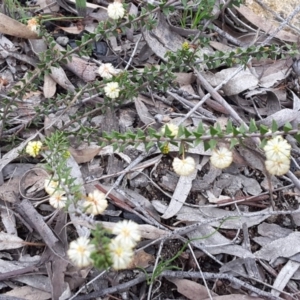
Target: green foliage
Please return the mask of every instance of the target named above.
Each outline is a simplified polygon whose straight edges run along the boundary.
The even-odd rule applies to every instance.
[[[183,7],[182,17],[180,21],[182,27],[186,28],[188,27],[192,29],[199,28],[200,28],[201,22],[201,21],[211,19],[212,17],[212,11],[214,7],[216,0],[199,0],[195,2],[197,3],[191,3],[186,0],[181,0]]]
[[[53,180],[58,181],[60,186],[63,188],[66,193],[68,200],[67,204],[76,204],[82,197],[80,190],[80,186],[75,183],[75,179],[71,175],[71,169],[72,168],[68,167],[67,160],[70,156],[69,149],[69,144],[68,140],[66,136],[63,132],[57,131],[51,135],[44,140],[44,143],[47,149],[48,150],[43,152],[43,156],[45,160],[44,168],[52,175]]]
[[[91,254],[91,258],[94,262],[94,266],[99,269],[105,269],[109,268],[112,264],[112,260],[111,258],[109,246],[111,239],[108,237],[109,233],[102,225],[98,224],[97,223],[96,229],[92,231],[93,238],[90,242],[95,245],[96,249],[96,251]]]

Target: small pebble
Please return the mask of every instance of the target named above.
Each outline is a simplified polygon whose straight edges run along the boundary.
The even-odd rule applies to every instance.
[[[68,44],[69,40],[69,38],[64,36],[61,36],[57,38],[56,41],[56,42],[62,46],[66,46]]]

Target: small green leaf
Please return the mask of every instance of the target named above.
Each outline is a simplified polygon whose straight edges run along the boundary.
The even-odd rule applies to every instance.
[[[239,132],[242,134],[245,134],[247,131],[247,129],[243,123],[239,128]]]
[[[268,127],[264,125],[260,125],[259,130],[262,135],[266,134],[269,130],[269,128]]]
[[[204,150],[206,151],[210,149],[211,149],[210,146],[210,145],[208,141],[204,141]]]
[[[218,134],[218,130],[212,126],[210,126],[210,130],[209,128],[211,136],[214,136]]]
[[[267,138],[264,138],[260,144],[260,148],[263,149],[265,146],[268,140]]]
[[[228,120],[226,127],[226,134],[230,134],[233,133],[233,128],[232,121],[230,120]]]
[[[197,133],[201,135],[202,135],[206,132],[205,131],[202,121],[198,124],[197,131]]]
[[[192,134],[185,126],[184,128],[184,134],[186,138],[190,137]]]
[[[153,147],[154,143],[154,142],[151,141],[145,145],[145,148],[147,152]]]
[[[112,144],[113,148],[113,151],[116,151],[119,147],[118,143],[114,143]]]
[[[239,128],[233,127],[233,135],[235,136],[239,134],[240,134]]]
[[[293,129],[292,125],[290,125],[292,124],[288,122],[283,126],[283,130],[286,132],[287,132]]]
[[[252,119],[250,120],[249,129],[249,133],[254,133],[258,131],[258,128],[257,127],[254,119]]]
[[[230,148],[231,150],[234,146],[239,144],[239,140],[236,138],[232,138],[230,141]]]
[[[207,143],[209,143],[210,149],[214,149],[215,148],[217,144],[217,140],[213,139],[212,139]]]
[[[278,126],[275,120],[273,118],[272,122],[272,126],[271,127],[272,133],[276,132],[278,130]]]
[[[139,128],[137,130],[137,135],[139,139],[144,140],[145,139],[145,135],[143,131]]]
[[[202,141],[200,138],[196,138],[194,142],[194,145],[192,146],[197,147]]]
[[[300,144],[300,133],[298,133],[294,136],[298,143]]]

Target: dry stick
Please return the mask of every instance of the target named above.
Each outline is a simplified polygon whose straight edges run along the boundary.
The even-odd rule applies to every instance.
[[[203,86],[210,94],[214,99],[228,110],[232,118],[247,129],[249,129],[248,128],[247,124],[243,121],[237,113],[226,101],[221,95],[214,90],[214,89],[201,74],[196,68],[194,68],[194,72],[196,73],[198,78]],[[241,67],[236,71],[238,71],[235,75],[242,70],[242,67]]]
[[[155,262],[153,270],[155,271],[156,267],[157,269],[158,262],[160,258],[162,249],[164,244],[164,240],[163,239],[160,243]],[[149,286],[147,300],[151,300],[151,294],[153,286],[154,281],[153,280],[151,280],[151,282]],[[152,277],[151,277],[151,279],[154,279]]]
[[[255,2],[259,4],[263,9],[268,11],[269,12],[276,18],[279,20],[284,22],[284,18],[281,17],[280,14],[278,14],[271,9],[264,3],[260,0],[255,0]],[[296,27],[291,24],[287,24],[289,23],[285,24],[290,28],[294,30],[295,32],[299,34],[300,33],[300,29]]]
[[[213,280],[217,279],[222,280],[228,280],[236,284],[241,286],[246,289],[255,293],[260,296],[265,297],[271,300],[277,300],[281,298],[273,296],[271,293],[263,291],[245,282],[230,275],[226,274],[218,274],[203,272],[205,273],[194,272],[172,271],[167,270],[162,272],[160,276],[170,277],[177,278],[185,278]],[[101,290],[91,293],[87,295],[75,297],[74,300],[85,300],[94,299],[106,295],[127,290],[131,287],[136,285],[146,280],[147,278],[145,274],[142,274],[135,279],[128,282],[109,288]],[[147,275],[152,277],[152,274]]]
[[[161,276],[169,277],[182,278],[203,279],[215,279],[228,280],[241,286],[248,290],[253,292],[261,296],[266,297],[269,299],[274,300],[281,299],[281,298],[273,296],[271,293],[263,291],[247,283],[228,274],[217,274],[205,272],[201,274],[197,272],[172,271],[167,270],[162,272]]]
[[[288,24],[290,23],[290,22],[294,17],[296,15],[300,12],[300,5],[298,5],[294,10],[280,25],[277,29],[273,32],[262,42],[261,46],[265,45],[278,33]]]
[[[96,276],[96,277],[91,280],[86,284],[85,284],[70,298],[67,300],[71,300],[75,298],[82,290],[86,289],[86,287],[93,283],[93,282],[97,280],[107,272],[107,270],[104,271]]]
[[[145,246],[140,248],[138,251],[146,248],[161,241],[161,240],[170,238],[181,238],[181,236],[186,234],[197,229],[199,227],[205,224],[209,224],[218,221],[223,222],[230,217],[226,216],[224,217],[213,218],[201,222],[190,225],[176,229],[173,232],[166,236],[157,239],[153,241]],[[260,216],[283,215],[284,215],[300,213],[300,208],[296,210],[278,211],[259,212],[249,213],[241,213],[240,216],[245,218],[249,217]],[[234,216],[229,216],[232,217],[236,217]]]
[[[222,88],[222,86],[228,83],[229,81],[230,80],[241,71],[243,70],[243,66],[241,66],[229,77],[227,78],[220,84],[214,89],[213,89],[207,81],[206,84],[201,80],[205,78],[201,78],[198,76],[201,81],[201,82],[206,89],[209,93],[204,96],[202,100],[197,103],[198,104],[194,106],[194,108],[189,111],[186,115],[180,122],[178,125],[182,124],[185,120],[191,116],[196,110],[204,104],[206,100],[207,100],[212,96],[213,96],[210,90],[213,90],[215,94],[219,95],[217,92],[218,90]],[[227,104],[227,102],[220,96],[224,101],[227,105],[225,105],[219,101],[218,102],[225,107],[229,111],[232,116],[233,117],[235,116],[231,114],[232,111],[236,112]],[[197,75],[200,74],[196,69],[194,69],[197,73]],[[207,86],[210,86],[211,88],[208,90]],[[230,109],[227,108],[230,107]]]
[[[125,66],[124,70],[127,70],[130,65],[133,58],[136,52],[140,41],[141,41],[142,35],[138,38],[138,39],[136,43],[135,47],[132,53],[128,62],[127,63],[126,68]]]
[[[210,299],[211,300],[213,300],[213,298],[211,294],[211,291],[208,286],[207,282],[203,276],[203,273],[201,268],[198,262],[192,247],[191,247],[190,243],[188,243],[189,251],[190,249],[193,258],[200,273],[203,279],[204,284],[206,288],[208,295]]]

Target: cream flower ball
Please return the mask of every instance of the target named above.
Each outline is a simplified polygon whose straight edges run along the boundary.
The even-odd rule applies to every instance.
[[[65,207],[66,206],[67,198],[68,197],[64,196],[64,192],[58,191],[55,192],[55,193],[50,196],[49,201],[50,205],[57,209],[60,209]]]
[[[194,159],[191,157],[187,157],[183,159],[180,159],[176,157],[177,158],[174,158],[172,165],[174,170],[178,175],[183,176],[187,176],[193,173],[196,168],[196,164]]]
[[[112,99],[115,99],[119,97],[120,90],[118,82],[108,82],[104,88],[104,91],[106,96]]]
[[[28,154],[33,157],[36,157],[39,153],[41,149],[43,144],[41,143],[43,142],[37,141],[29,141],[27,145],[25,151]]]
[[[210,161],[214,167],[221,169],[223,169],[229,167],[233,160],[233,158],[232,151],[225,147],[219,147],[221,148],[212,150],[212,154],[210,158]]]
[[[110,79],[119,72],[115,69],[111,63],[104,63],[99,67],[98,72],[102,78]]]
[[[85,237],[80,237],[76,240],[71,242],[69,246],[69,251],[68,249],[67,253],[70,259],[76,266],[81,268],[84,267],[88,266],[92,264],[92,261],[90,257],[93,251],[94,252],[96,247],[92,244],[91,244],[89,239]]]
[[[123,17],[125,14],[125,10],[122,3],[115,1],[115,2],[108,5],[107,12],[109,17],[115,20],[116,20]]]
[[[113,234],[117,235],[115,240],[120,240],[122,244],[123,244],[129,247],[134,247],[136,244],[141,238],[139,231],[139,225],[134,222],[130,220],[124,220],[119,222],[113,227],[112,232]]]
[[[105,197],[105,194],[98,190],[94,190],[94,192],[93,193],[89,193],[88,197],[85,200],[83,204],[84,210],[87,214],[98,215],[98,214],[102,214],[107,207],[108,205],[108,203]]]
[[[290,158],[291,149],[291,145],[281,136],[276,136],[268,141],[263,149],[265,153],[267,160],[282,160],[286,158]]]
[[[290,159],[286,157],[283,158],[278,160],[266,160],[265,163],[266,168],[268,172],[272,175],[280,176],[285,174],[289,171],[290,167]]]
[[[58,181],[49,179],[45,179],[44,187],[46,192],[48,193],[46,194],[53,195],[55,192],[60,191],[58,192],[63,192],[60,187]]]
[[[112,239],[109,246],[111,258],[113,262],[113,268],[116,270],[126,269],[132,260],[134,252],[133,251],[131,247],[129,247],[120,240],[114,239]]]

